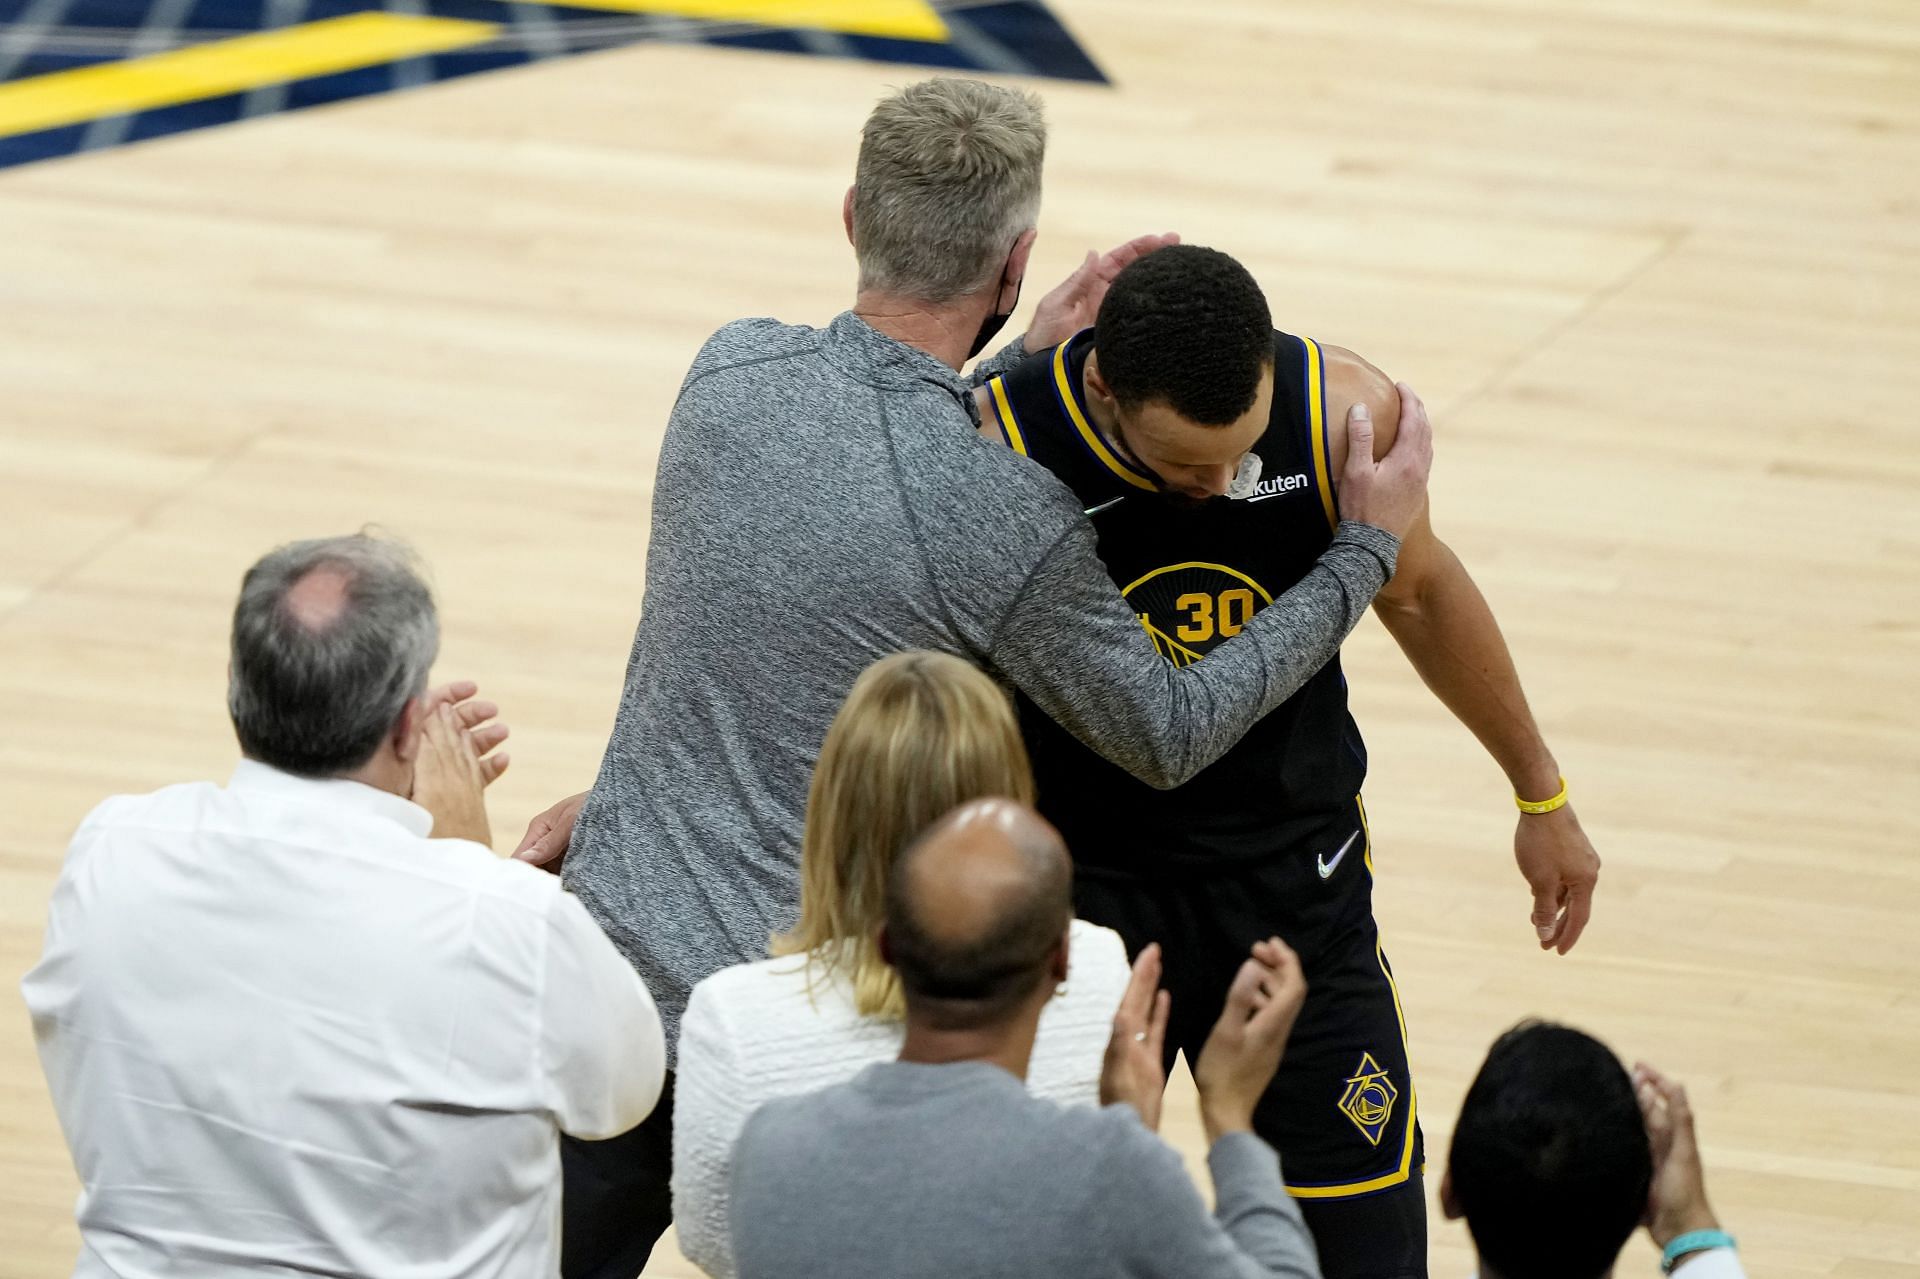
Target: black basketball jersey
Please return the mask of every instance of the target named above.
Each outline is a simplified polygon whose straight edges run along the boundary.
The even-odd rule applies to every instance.
[[[1262,470],[1255,490],[1243,497],[1184,504],[1161,495],[1153,479],[1110,448],[1087,414],[1081,377],[1094,335],[1089,329],[988,383],[1008,445],[1049,468],[1076,493],[1095,525],[1101,557],[1160,653],[1178,666],[1198,661],[1304,576],[1330,542],[1337,520],[1326,425],[1322,352],[1313,341],[1275,332],[1275,394],[1268,429],[1254,447]],[[1156,791],[1086,747],[1022,696],[1019,713],[1039,786],[1039,808],[1061,830],[1078,862],[1133,867],[1263,857],[1310,844],[1334,825],[1350,826],[1367,764],[1337,656],[1215,763],[1175,790]]]

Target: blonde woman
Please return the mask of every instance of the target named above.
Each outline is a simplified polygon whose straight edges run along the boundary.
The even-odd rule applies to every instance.
[[[904,1005],[897,979],[876,949],[888,873],[899,850],[934,821],[967,801],[997,795],[1031,804],[1035,785],[1010,700],[993,681],[960,658],[929,652],[907,652],[881,659],[860,676],[827,733],[811,783],[802,845],[802,898],[798,926],[773,940],[774,958],[723,970],[695,986],[682,1026],[674,1126],[673,1206],[681,1250],[716,1279],[734,1276],[728,1209],[728,1182],[733,1144],[752,1111],[769,1100],[831,1086],[899,1053]],[[1076,920],[1070,938],[1072,976],[1042,1016],[1027,1082],[1035,1094],[1066,1103],[1097,1104],[1102,1058],[1130,968],[1119,936]]]

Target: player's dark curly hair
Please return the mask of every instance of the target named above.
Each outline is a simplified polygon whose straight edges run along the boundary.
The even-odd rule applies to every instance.
[[[1095,339],[1099,371],[1122,408],[1161,400],[1185,418],[1207,425],[1231,425],[1253,405],[1262,373],[1274,360],[1271,316],[1263,292],[1243,266],[1225,253],[1199,246],[1177,245],[1158,250],[1125,268],[1113,282],[1096,318]]]

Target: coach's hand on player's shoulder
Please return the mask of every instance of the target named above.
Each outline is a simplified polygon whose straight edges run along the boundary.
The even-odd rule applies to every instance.
[[[491,837],[484,796],[487,780],[475,735],[463,725],[454,706],[443,703],[424,713],[411,793],[412,800],[433,815],[433,838],[460,838],[490,846]]]
[[[1531,920],[1541,949],[1566,954],[1576,944],[1588,922],[1601,861],[1569,804],[1547,814],[1520,814],[1514,841],[1516,861],[1533,894]]]
[[[1223,1010],[1192,1068],[1209,1142],[1229,1132],[1251,1131],[1255,1107],[1275,1075],[1291,1032],[1307,994],[1307,984],[1296,954],[1277,936],[1255,944],[1229,988]]]
[[[1115,1016],[1100,1083],[1101,1105],[1123,1103],[1134,1107],[1148,1129],[1157,1131],[1166,1081],[1164,1050],[1165,1033],[1170,1012],[1170,994],[1160,989],[1162,962],[1159,944],[1149,944],[1134,961],[1131,977]]]
[[[1041,299],[1025,336],[1025,349],[1031,353],[1055,346],[1093,324],[1110,283],[1125,267],[1160,248],[1179,243],[1178,233],[1141,235],[1103,254],[1090,251],[1077,269]]]
[[[1374,461],[1374,425],[1365,403],[1356,403],[1348,411],[1348,450],[1338,498],[1342,519],[1370,524],[1403,537],[1426,504],[1426,487],[1432,463],[1432,428],[1423,404],[1409,385],[1396,383],[1401,405],[1396,437],[1386,456]]]
[[[533,818],[513,856],[556,874],[560,873],[578,814],[587,796],[586,791],[560,801]]]

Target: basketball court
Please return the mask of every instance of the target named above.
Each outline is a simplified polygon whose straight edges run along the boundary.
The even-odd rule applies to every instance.
[[[241,570],[276,542],[376,525],[414,541],[433,569],[445,634],[441,672],[478,679],[513,727],[512,768],[490,797],[497,845],[510,850],[530,815],[593,779],[641,602],[653,460],[681,375],[709,331],[743,314],[822,324],[852,301],[853,263],[839,221],[863,117],[882,92],[939,68],[1010,77],[1044,95],[1052,130],[1031,302],[1091,249],[1160,229],[1234,253],[1264,282],[1279,327],[1352,348],[1422,391],[1438,424],[1433,519],[1489,596],[1605,866],[1588,935],[1565,959],[1537,952],[1511,850],[1513,807],[1500,775],[1370,620],[1346,647],[1357,717],[1368,738],[1380,920],[1404,997],[1435,1188],[1454,1112],[1490,1040],[1530,1014],[1571,1022],[1687,1081],[1699,1116],[1713,1201],[1756,1277],[1920,1277],[1920,588],[1920,11],[1899,0],[1366,0],[968,4],[332,3],[4,0],[0,60],[0,812],[0,969],[11,991],[37,954],[46,901],[72,827],[105,794],[228,775],[236,752],[224,709],[226,629]],[[73,1177],[16,993],[0,1018],[0,1278],[66,1275],[77,1249]],[[1434,1214],[1432,1273],[1471,1274],[1466,1232]],[[1200,1168],[1199,1119],[1182,1080],[1164,1128]],[[1619,1273],[1657,1274],[1643,1236]],[[695,1273],[663,1244],[648,1274]]]

